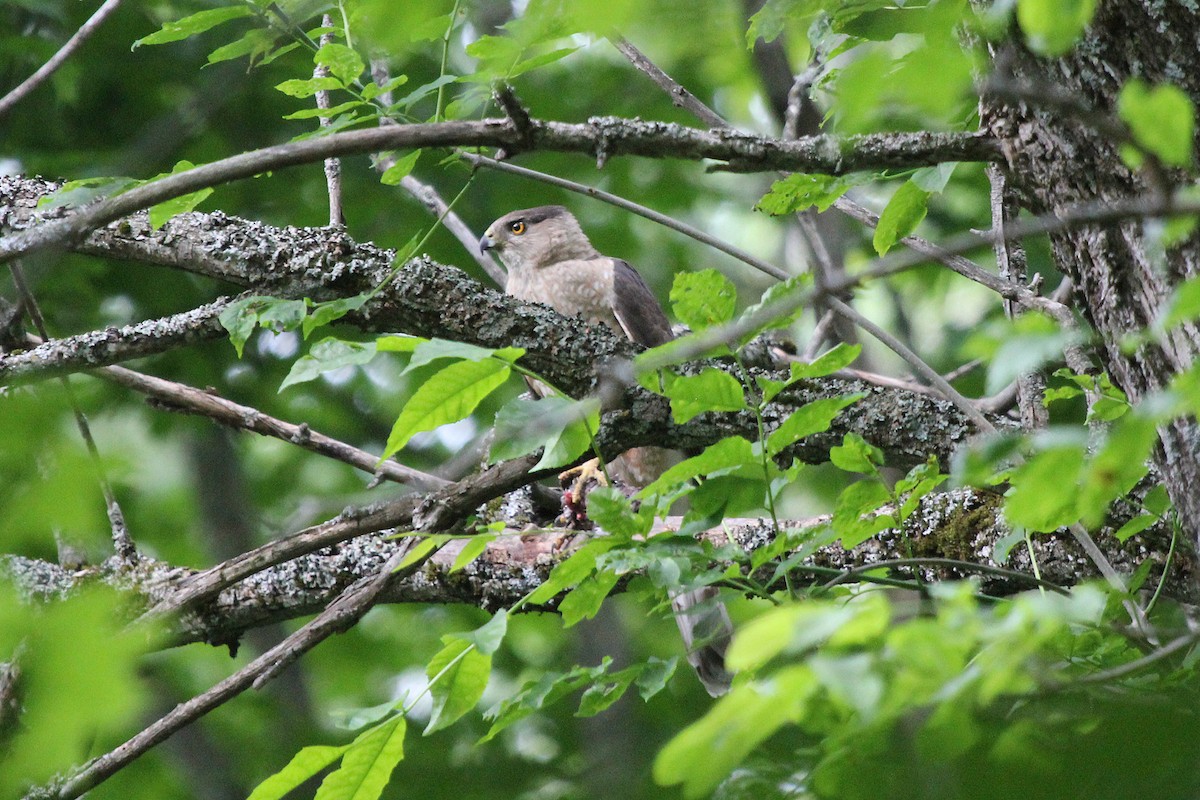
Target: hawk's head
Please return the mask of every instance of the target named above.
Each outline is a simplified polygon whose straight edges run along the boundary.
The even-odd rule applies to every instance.
[[[565,207],[554,205],[514,211],[499,218],[488,227],[480,241],[480,251],[494,249],[509,270],[539,267],[570,260],[595,258],[599,255],[583,232],[574,216]]]

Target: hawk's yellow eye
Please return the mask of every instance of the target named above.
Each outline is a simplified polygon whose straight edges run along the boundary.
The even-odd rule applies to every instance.
[[[526,223],[522,220],[518,220],[509,224],[509,229],[513,234],[520,235],[524,233],[526,229]]]

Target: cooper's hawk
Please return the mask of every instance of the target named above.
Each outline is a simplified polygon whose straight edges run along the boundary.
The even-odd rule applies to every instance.
[[[604,256],[594,248],[573,215],[562,206],[544,206],[509,213],[493,222],[480,240],[480,250],[495,249],[508,270],[506,293],[522,300],[544,303],[565,316],[581,316],[589,322],[602,324],[649,348],[669,341],[673,336],[666,314],[640,275],[625,261]],[[728,691],[731,678],[723,663],[732,628],[725,607],[715,600],[716,589],[708,588],[672,594],[672,603],[688,652],[688,659],[713,697]],[[672,462],[672,451],[654,447],[638,447],[620,455],[610,466],[610,475],[636,489],[647,485],[660,475]]]

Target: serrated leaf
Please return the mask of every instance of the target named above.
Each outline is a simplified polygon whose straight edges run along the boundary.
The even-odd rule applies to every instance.
[[[886,487],[876,480],[861,480],[845,488],[839,495],[835,505],[832,524],[845,549],[851,549],[882,530],[895,525],[895,521],[890,515],[875,513],[892,498]]]
[[[462,634],[451,634],[456,638],[472,643],[480,653],[490,656],[498,650],[506,634],[507,628],[508,614],[506,609],[499,609],[488,622],[471,632]]]
[[[928,199],[931,195],[910,180],[901,185],[889,202],[880,216],[873,238],[873,246],[880,256],[884,255],[898,242],[913,232],[928,212]]]
[[[479,557],[486,549],[489,544],[497,539],[498,535],[494,533],[479,533],[471,536],[455,558],[450,570],[450,575],[463,569]]]
[[[637,678],[635,684],[643,701],[647,701],[664,689],[667,683],[674,674],[678,664],[678,658],[674,657],[664,660],[652,656],[644,665]]]
[[[277,84],[274,88],[286,95],[301,99],[310,97],[321,91],[329,91],[343,89],[344,85],[339,79],[328,76],[305,79],[290,79]]]
[[[491,656],[482,653],[469,641],[448,636],[443,638],[447,645],[427,664],[426,673],[431,682],[430,687],[433,703],[430,719],[424,733],[426,735],[449,726],[475,707],[486,689],[491,669]]]
[[[882,465],[883,461],[882,451],[864,440],[858,433],[848,433],[843,438],[843,444],[830,449],[830,460],[836,466],[848,472],[856,472],[868,474],[875,474],[877,466]]]
[[[637,667],[626,669],[614,674],[599,679],[583,693],[575,716],[582,718],[590,717],[602,712],[624,696],[637,674]]]
[[[1094,15],[1097,0],[1017,0],[1017,20],[1031,48],[1037,53],[1047,56],[1057,56],[1069,51],[1080,37]]]
[[[212,194],[213,189],[209,187],[156,204],[148,209],[148,218],[152,228],[156,230],[176,215],[189,212],[205,199]],[[181,160],[175,164],[170,174],[178,174],[194,168],[195,164],[186,160]],[[164,174],[156,177],[164,177]]]
[[[262,327],[276,333],[293,329],[300,325],[306,315],[307,307],[303,300],[273,299],[264,304],[258,315],[258,324]]]
[[[207,31],[227,21],[248,16],[252,13],[252,9],[245,5],[235,5],[201,11],[178,20],[165,23],[159,31],[137,40],[133,44],[131,50],[146,45],[158,45],[183,40]]]
[[[1114,537],[1120,542],[1124,542],[1135,535],[1145,530],[1158,521],[1158,517],[1148,514],[1141,514],[1130,519],[1124,524],[1114,533]]]
[[[365,292],[357,295],[324,302],[313,305],[302,323],[302,332],[303,338],[307,339],[314,330],[338,320],[347,314],[360,308],[371,298],[371,292]]]
[[[849,344],[842,342],[824,353],[813,361],[807,364],[799,361],[793,361],[790,365],[790,377],[792,381],[827,376],[847,367],[857,359],[861,352],[863,346],[856,344]]]
[[[785,724],[800,717],[820,686],[807,666],[800,665],[779,670],[768,682],[736,686],[696,722],[685,728],[660,750],[653,764],[653,780],[662,785],[682,784],[683,795],[689,799],[707,796],[751,753]]]
[[[595,569],[598,556],[615,546],[615,542],[604,539],[596,539],[589,542],[566,559],[555,566],[547,580],[529,595],[528,602],[534,605],[544,604],[568,587],[576,584],[588,577]]]
[[[803,211],[815,206],[821,212],[826,211],[839,198],[863,179],[849,176],[834,176],[819,174],[807,174],[795,173],[773,183],[769,191],[755,204],[755,209],[772,216],[776,216]]]
[[[278,800],[340,758],[349,749],[350,745],[341,746],[308,746],[300,750],[283,769],[261,782],[253,791],[247,800]]]
[[[366,364],[375,356],[375,342],[358,342],[341,340],[334,337],[327,337],[313,345],[309,353],[297,359],[280,387],[279,392],[292,385],[315,379],[325,372],[345,367]]]
[[[708,269],[695,272],[681,272],[675,276],[670,294],[670,300],[676,317],[693,331],[699,331],[727,322],[733,318],[736,302],[736,288],[730,280],[716,270]]]
[[[379,96],[393,91],[408,82],[408,75],[398,75],[385,82],[382,86],[373,82],[367,83],[364,87],[362,94],[364,99],[370,101]]]
[[[315,800],[376,800],[387,785],[395,767],[403,757],[403,744],[406,731],[406,722],[404,716],[396,716],[358,736],[343,756],[340,768],[327,776],[316,793]]]
[[[1067,445],[1049,448],[1035,454],[1013,471],[1010,480],[1012,485],[1005,499],[1005,515],[1010,524],[1041,532],[1049,532],[1078,521],[1077,494],[1073,491],[1046,491],[1048,486],[1075,487],[1081,482],[1084,466],[1084,449],[1082,445]]]
[[[1130,127],[1135,141],[1147,151],[1154,154],[1167,165],[1187,168],[1192,162],[1193,144],[1195,128],[1195,105],[1182,89],[1171,84],[1162,84],[1152,88],[1139,79],[1131,79],[1122,89],[1118,97],[1117,105],[1119,116]]]
[[[494,721],[486,735],[480,739],[480,743],[487,742],[507,727],[537,711],[556,702],[606,672],[612,660],[606,656],[601,664],[595,667],[578,666],[566,673],[544,673],[537,680],[526,683],[516,695],[497,704],[485,713],[486,718]]]
[[[395,568],[395,571],[399,571],[419,562],[435,550],[445,544],[451,537],[446,534],[423,535],[418,542],[412,546]]]
[[[523,348],[511,347],[495,349],[481,347],[471,344],[436,338],[427,340],[419,340],[412,350],[413,355],[404,371],[406,373],[439,359],[450,358],[474,361],[479,361],[490,358],[495,358],[510,364],[526,352]],[[395,346],[397,352],[403,352],[407,345],[401,341],[396,341]],[[406,337],[391,337],[400,340]]]
[[[274,44],[275,36],[273,32],[265,29],[252,29],[235,41],[217,48],[210,53],[207,58],[207,65],[220,63],[249,55],[252,59],[257,55],[268,52]]]
[[[506,381],[511,371],[510,365],[500,360],[488,358],[480,361],[459,361],[444,368],[423,383],[405,405],[392,429],[381,460],[388,458],[404,447],[415,434],[463,419],[472,413],[481,401]]]
[[[319,117],[332,118],[351,110],[370,105],[363,101],[357,100],[350,100],[326,109],[317,107],[304,109],[284,115],[282,119],[291,120],[301,120]]]
[[[663,373],[663,394],[670,399],[673,418],[677,424],[683,424],[703,412],[738,411],[747,408],[743,387],[739,381],[721,370],[709,367],[694,375],[680,376],[668,371]]]
[[[419,148],[399,158],[381,175],[380,180],[384,185],[399,185],[403,179],[411,173],[422,152]]]
[[[858,393],[839,397],[822,399],[805,404],[787,417],[776,429],[769,434],[767,441],[767,454],[773,457],[792,444],[805,437],[828,430],[830,426],[841,410],[865,397],[867,393]]]
[[[355,81],[363,71],[365,67],[364,61],[354,49],[344,44],[331,42],[321,46],[313,58],[315,64],[328,68],[332,76],[338,79],[345,85],[349,85]]]
[[[508,403],[497,413],[494,439],[489,455],[489,463],[518,457],[542,447],[544,451],[534,470],[564,465],[573,461],[590,447],[593,434],[599,428],[599,402],[595,397],[577,401],[555,395],[538,400],[518,397]]]
[[[221,324],[229,334],[232,343],[239,359],[242,357],[244,346],[257,324],[259,310],[274,298],[256,295],[239,299],[233,302],[220,312],[218,319]]]
[[[563,619],[564,627],[570,627],[584,619],[589,619],[595,616],[604,600],[615,586],[620,578],[615,572],[601,571],[590,576],[582,581],[564,597],[558,607]]]
[[[653,518],[651,514],[635,511],[631,502],[623,493],[612,487],[603,486],[595,489],[587,495],[587,508],[589,518],[609,534],[627,539],[648,533],[653,523]]]
[[[706,448],[699,454],[670,467],[654,482],[640,490],[636,497],[643,499],[660,494],[685,481],[740,467],[757,463],[751,443],[745,438],[738,436],[729,436]]]

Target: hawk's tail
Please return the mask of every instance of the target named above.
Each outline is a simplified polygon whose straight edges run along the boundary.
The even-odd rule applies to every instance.
[[[671,595],[672,607],[687,650],[687,659],[697,673],[701,682],[711,696],[718,697],[726,693],[731,686],[733,675],[726,669],[724,656],[733,632],[732,624],[725,606],[717,599],[718,591],[713,587],[703,587],[698,589],[675,592]]]

